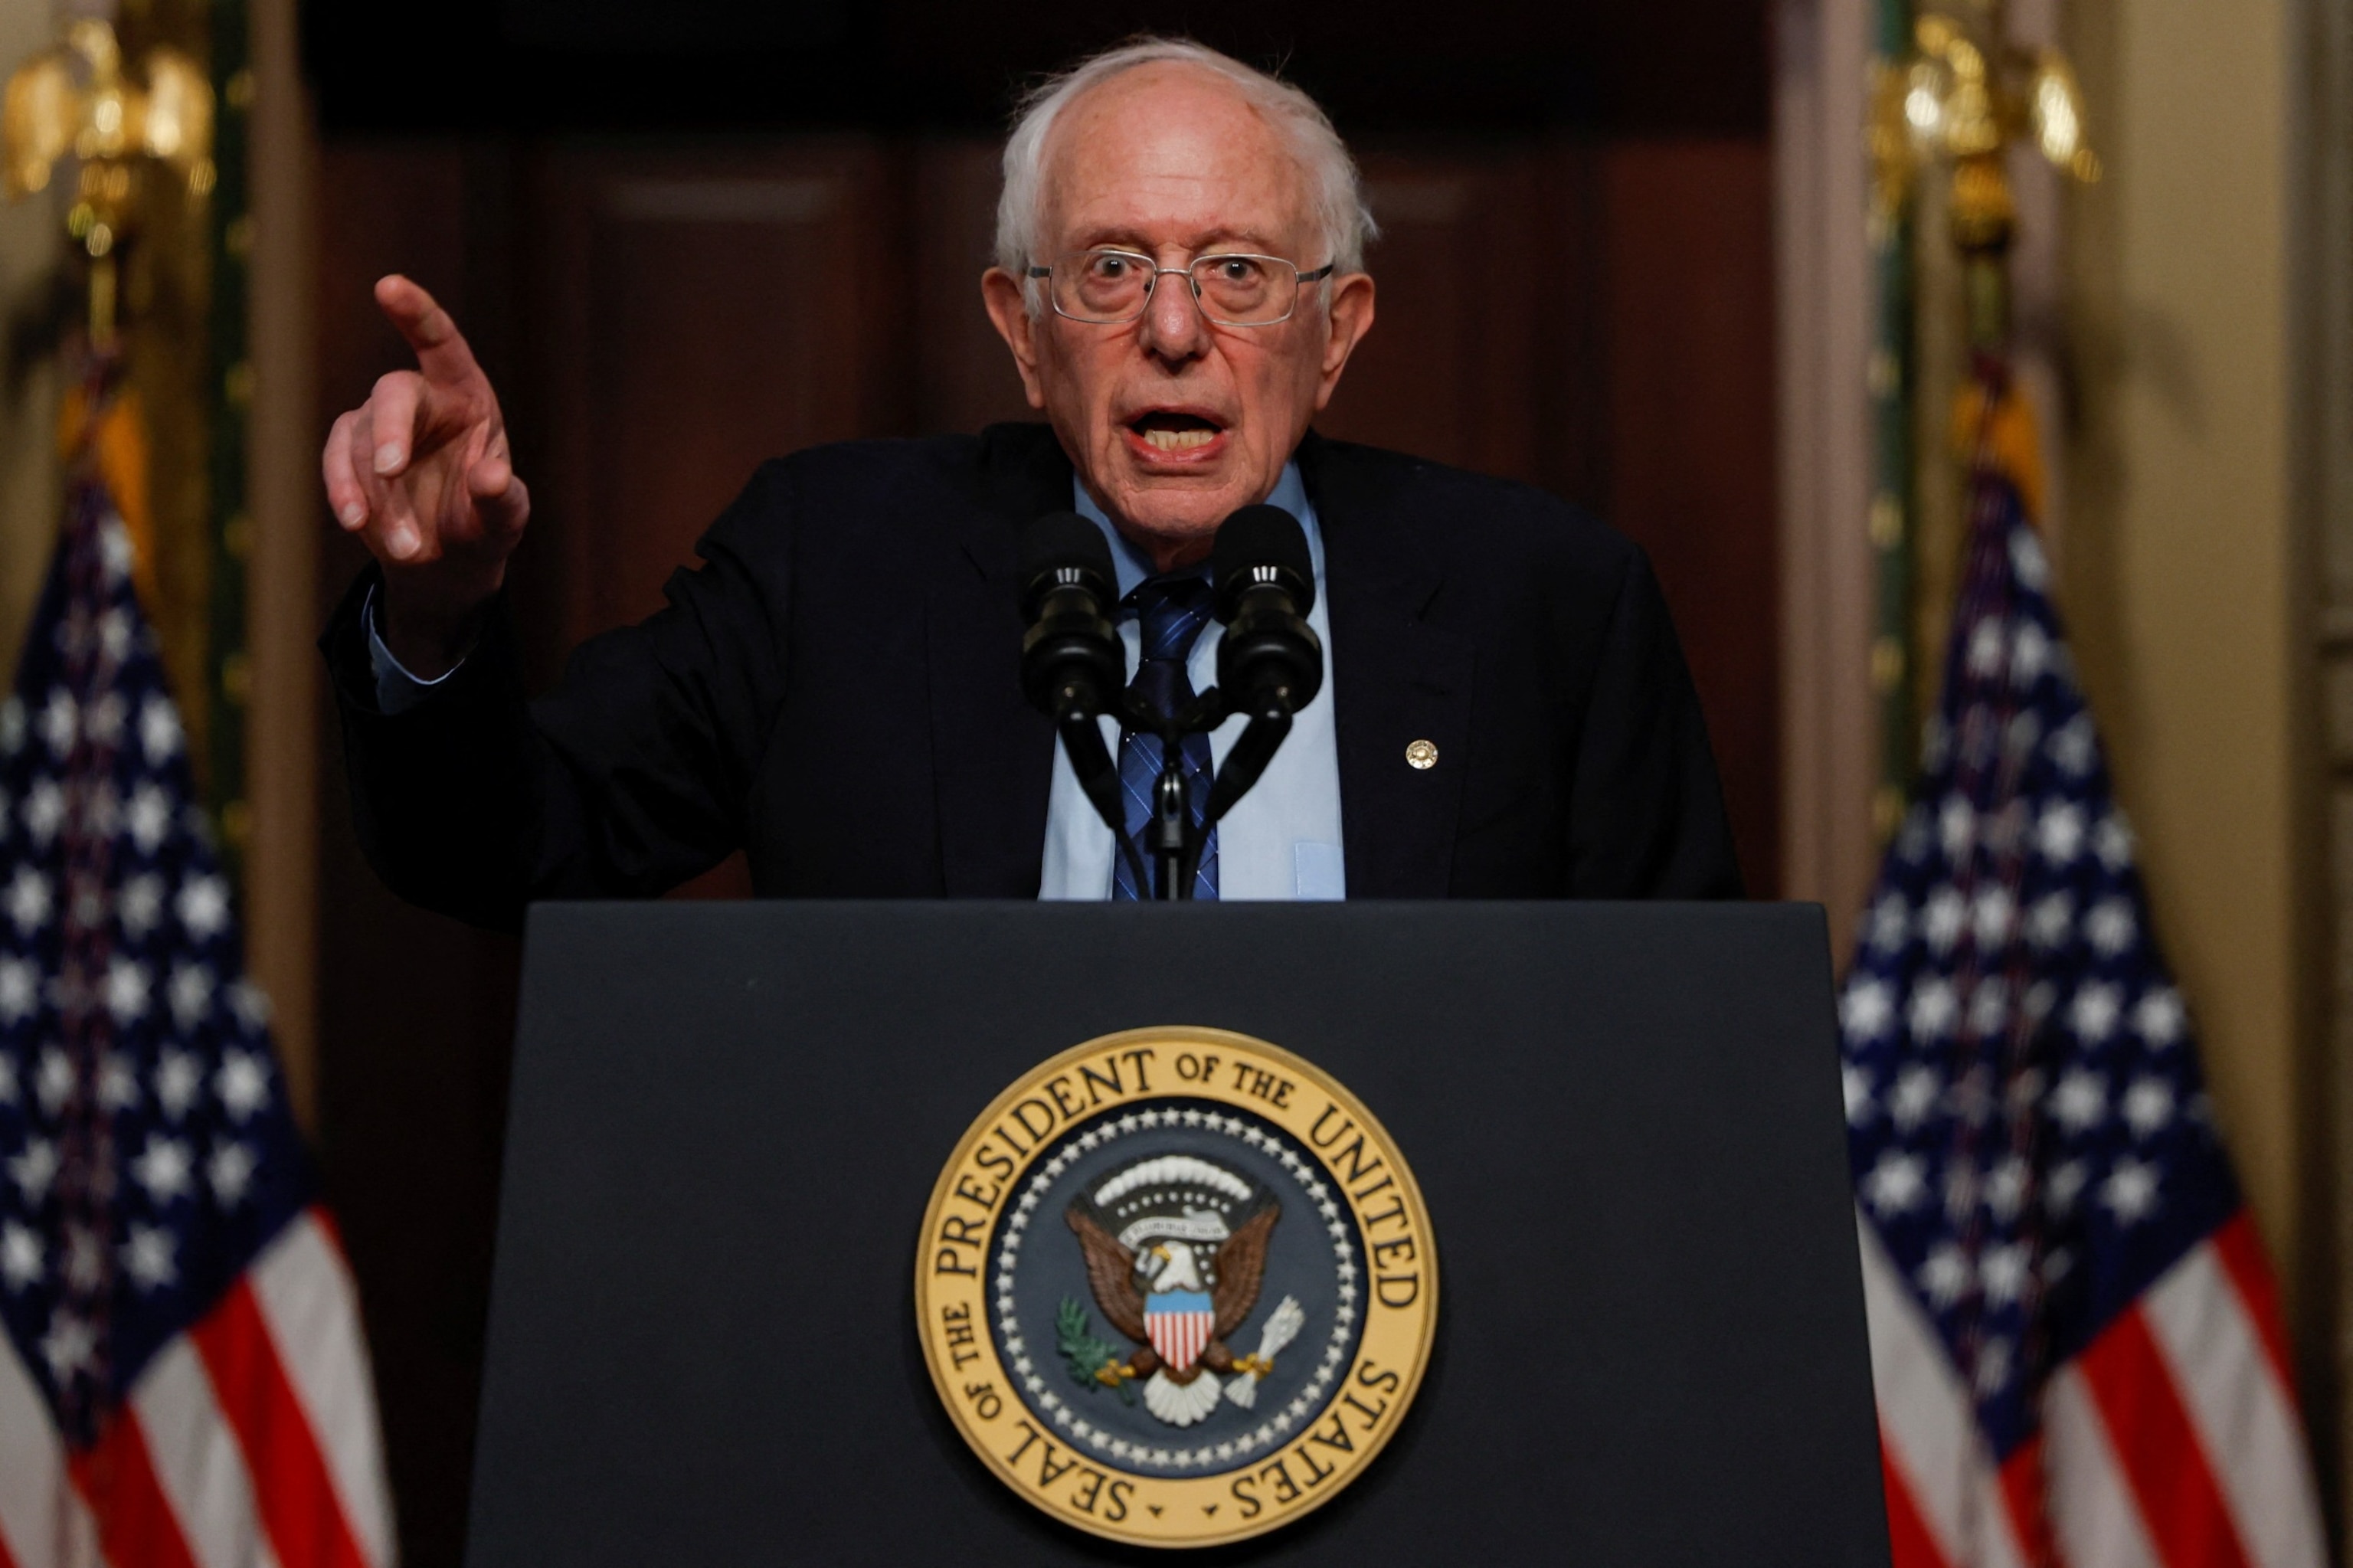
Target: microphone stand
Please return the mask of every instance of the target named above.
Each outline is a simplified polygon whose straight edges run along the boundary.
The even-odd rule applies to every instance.
[[[1207,837],[1227,812],[1257,782],[1291,730],[1294,717],[1283,694],[1264,691],[1251,706],[1229,703],[1219,687],[1204,690],[1175,717],[1163,721],[1130,694],[1124,696],[1122,711],[1131,727],[1151,730],[1163,739],[1163,767],[1154,787],[1154,814],[1146,831],[1156,875],[1154,885],[1155,901],[1191,900]],[[1185,777],[1181,747],[1185,736],[1215,729],[1236,712],[1249,712],[1249,722],[1213,779],[1199,827],[1194,827],[1189,808],[1190,788]],[[1123,848],[1129,845],[1112,811],[1099,803]],[[1095,749],[1103,750],[1099,734],[1094,735]]]
[[[1154,787],[1153,814],[1145,832],[1156,874],[1153,883],[1155,901],[1190,900],[1208,821],[1197,832],[1192,825],[1188,785],[1184,775],[1182,743],[1187,736],[1213,729],[1228,715],[1218,687],[1200,693],[1177,714],[1166,718],[1151,710],[1131,689],[1123,694],[1122,713],[1129,727],[1155,733],[1163,743],[1163,766]],[[1124,841],[1124,832],[1114,827],[1115,835]]]
[[[1208,795],[1199,832],[1189,838],[1183,875],[1188,895],[1207,837],[1221,819],[1258,780],[1292,728],[1293,716],[1287,705],[1271,700],[1262,702],[1253,713],[1239,705],[1222,707],[1212,726],[1235,711],[1250,712],[1249,722],[1217,772]]]
[[[1099,710],[1075,684],[1065,684],[1054,694],[1055,724],[1077,782],[1113,835],[1115,850],[1125,861],[1139,888],[1149,888],[1154,901],[1190,900],[1207,832],[1257,777],[1290,726],[1289,714],[1277,714],[1281,727],[1254,747],[1267,719],[1255,716],[1213,784],[1203,824],[1198,832],[1192,828],[1189,788],[1184,774],[1182,742],[1186,736],[1213,729],[1229,715],[1219,689],[1211,686],[1169,719],[1154,712],[1131,691],[1123,691],[1116,715],[1131,729],[1155,733],[1163,742],[1163,767],[1154,785],[1153,815],[1145,829],[1154,875],[1126,832],[1118,772],[1097,725]],[[1242,769],[1246,753],[1257,752],[1255,762]],[[1239,781],[1228,791],[1227,781],[1239,771]]]
[[[1153,901],[1190,901],[1207,837],[1226,813],[1257,783],[1292,729],[1300,692],[1289,680],[1255,680],[1245,696],[1232,700],[1218,686],[1209,686],[1172,716],[1155,712],[1130,685],[1120,690],[1115,712],[1127,730],[1157,735],[1163,745],[1162,767],[1155,782],[1145,837],[1154,875],[1147,876],[1143,858],[1125,831],[1122,786],[1095,720],[1110,705],[1095,705],[1092,693],[1068,684],[1056,695],[1056,722],[1074,772],[1142,890],[1149,886]],[[1250,720],[1212,779],[1199,827],[1194,825],[1181,747],[1186,736],[1213,730],[1236,713],[1247,714]],[[1315,686],[1310,683],[1304,694],[1312,701]]]
[[[1058,701],[1056,725],[1076,779],[1113,835],[1115,850],[1126,862],[1140,889],[1152,884],[1138,852],[1125,832],[1117,772],[1097,724],[1097,711],[1066,690]]]

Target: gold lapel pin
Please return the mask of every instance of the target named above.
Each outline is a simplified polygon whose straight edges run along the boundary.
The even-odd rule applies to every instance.
[[[1425,738],[1413,740],[1406,747],[1405,756],[1409,765],[1418,770],[1426,770],[1435,767],[1439,758],[1439,749],[1434,743]]]

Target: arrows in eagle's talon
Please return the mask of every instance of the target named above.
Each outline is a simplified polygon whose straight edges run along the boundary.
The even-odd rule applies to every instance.
[[[1275,1355],[1290,1344],[1304,1325],[1304,1313],[1296,1298],[1286,1295],[1264,1324],[1257,1351],[1233,1360],[1234,1371],[1240,1374],[1226,1386],[1229,1401],[1245,1409],[1253,1407],[1257,1383],[1272,1373]]]

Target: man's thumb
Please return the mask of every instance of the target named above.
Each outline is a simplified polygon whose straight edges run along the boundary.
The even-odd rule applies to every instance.
[[[510,461],[502,454],[486,456],[473,465],[467,476],[467,487],[484,523],[494,530],[508,531],[519,530],[527,517],[529,509],[527,488],[514,473]]]

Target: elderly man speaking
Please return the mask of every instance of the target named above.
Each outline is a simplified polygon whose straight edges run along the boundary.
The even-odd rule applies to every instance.
[[[762,895],[1148,897],[1079,784],[1051,722],[1023,699],[1018,542],[1031,518],[1076,508],[1111,542],[1129,672],[1169,701],[1214,679],[1218,637],[1206,569],[1217,529],[1237,508],[1269,501],[1300,519],[1318,583],[1310,621],[1328,650],[1328,677],[1258,784],[1206,837],[1196,897],[1696,897],[1736,895],[1739,885],[1704,724],[1659,588],[1637,547],[1542,492],[1317,436],[1310,429],[1376,316],[1363,248],[1375,232],[1350,156],[1319,108],[1298,90],[1195,43],[1145,39],[1090,59],[1027,99],[1006,147],[995,265],[981,291],[1045,425],[1001,425],[971,437],[824,446],[763,465],[670,585],[665,610],[583,645],[554,692],[527,702],[501,588],[530,510],[492,390],[449,317],[414,282],[387,277],[375,294],[418,358],[335,423],[322,458],[329,502],[375,557],[326,630],[364,843],[389,885],[416,902],[484,924],[512,925],[531,898],[656,895],[743,848]],[[1122,778],[1152,777],[1159,736],[1118,736]],[[1240,717],[1189,746],[1186,768],[1205,773],[1232,743]],[[1127,832],[1148,825],[1131,790]]]

